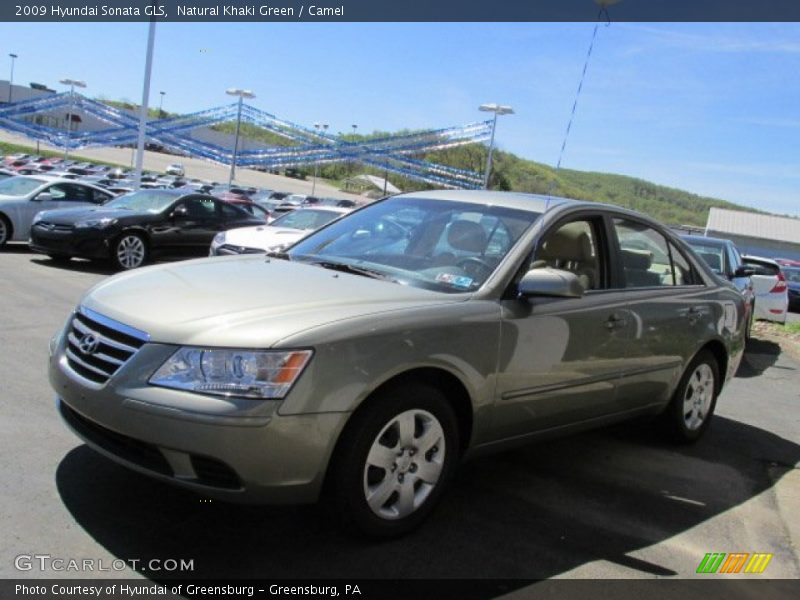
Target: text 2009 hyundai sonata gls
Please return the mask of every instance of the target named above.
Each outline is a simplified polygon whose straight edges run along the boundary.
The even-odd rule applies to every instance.
[[[314,502],[326,481],[356,526],[373,535],[394,535],[412,529],[432,510],[460,459],[479,452],[645,414],[657,414],[676,441],[694,441],[708,427],[720,389],[737,368],[743,349],[743,297],[714,275],[677,236],[644,216],[612,206],[519,194],[438,191],[402,195],[376,202],[315,232],[283,254],[210,259],[157,266],[110,278],[89,291],[52,344],[50,376],[61,414],[72,429],[98,451],[138,471],[223,499],[262,502]]]

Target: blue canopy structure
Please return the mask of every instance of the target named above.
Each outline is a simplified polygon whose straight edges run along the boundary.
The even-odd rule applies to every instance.
[[[482,187],[482,175],[472,171],[420,160],[419,156],[429,152],[489,140],[492,122],[488,120],[455,127],[428,130],[359,141],[350,140],[286,120],[247,104],[242,104],[241,120],[289,140],[291,145],[238,151],[235,166],[270,169],[342,162],[355,162],[410,178],[445,187],[470,189]],[[76,93],[66,92],[0,106],[0,128],[55,146],[72,150],[92,146],[134,145],[137,139],[139,119],[128,112]],[[192,138],[190,131],[237,119],[238,104],[234,103],[193,113],[148,121],[145,134],[147,143],[161,146],[170,151],[187,154],[227,165],[233,160],[233,149]],[[109,126],[89,131],[68,131],[34,122],[36,115],[51,114],[55,111],[91,116]]]

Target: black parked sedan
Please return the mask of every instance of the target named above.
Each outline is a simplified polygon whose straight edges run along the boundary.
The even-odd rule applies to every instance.
[[[206,255],[212,240],[217,233],[233,228],[263,224],[263,220],[238,207],[204,194],[189,193],[185,190],[155,190],[149,189],[130,193],[112,200],[101,207],[82,209],[52,210],[39,213],[35,218],[31,231],[30,247],[35,251],[47,254],[55,260],[68,260],[73,257],[96,259],[110,259],[120,269],[126,270],[141,267],[149,258],[159,255],[183,256]]]

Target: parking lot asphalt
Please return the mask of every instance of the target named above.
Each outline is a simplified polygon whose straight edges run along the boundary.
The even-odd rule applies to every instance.
[[[54,557],[103,560],[193,559],[193,577],[370,578],[672,578],[695,577],[696,568],[707,552],[773,552],[767,573],[770,578],[800,578],[800,473],[800,366],[770,341],[754,339],[737,376],[719,399],[716,418],[706,437],[694,446],[674,447],[662,441],[646,423],[634,423],[505,452],[465,464],[437,511],[419,530],[399,540],[377,543],[344,532],[335,511],[325,505],[298,507],[251,507],[220,504],[135,474],[97,455],[66,429],[57,416],[46,374],[47,342],[89,287],[110,274],[104,267],[86,262],[59,265],[14,243],[0,253],[0,447],[3,497],[0,515],[0,577],[89,577],[92,573],[15,570],[14,558],[21,554],[48,554]],[[128,569],[103,573],[103,577],[164,576],[160,572]]]

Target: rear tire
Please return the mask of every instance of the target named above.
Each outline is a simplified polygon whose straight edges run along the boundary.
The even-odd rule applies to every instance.
[[[408,383],[395,386],[384,391],[349,423],[340,441],[332,472],[334,491],[340,514],[344,515],[358,531],[368,536],[385,538],[400,536],[419,526],[435,507],[454,472],[459,458],[459,433],[456,415],[443,393],[436,388],[422,383]]]
[[[745,332],[745,343],[749,343],[752,338],[752,328],[754,320],[754,305],[751,305],[750,312],[747,325]]]
[[[720,388],[719,365],[714,355],[709,350],[701,350],[688,365],[669,405],[660,418],[662,428],[671,439],[678,443],[692,443],[698,440],[709,426],[712,418]]]

